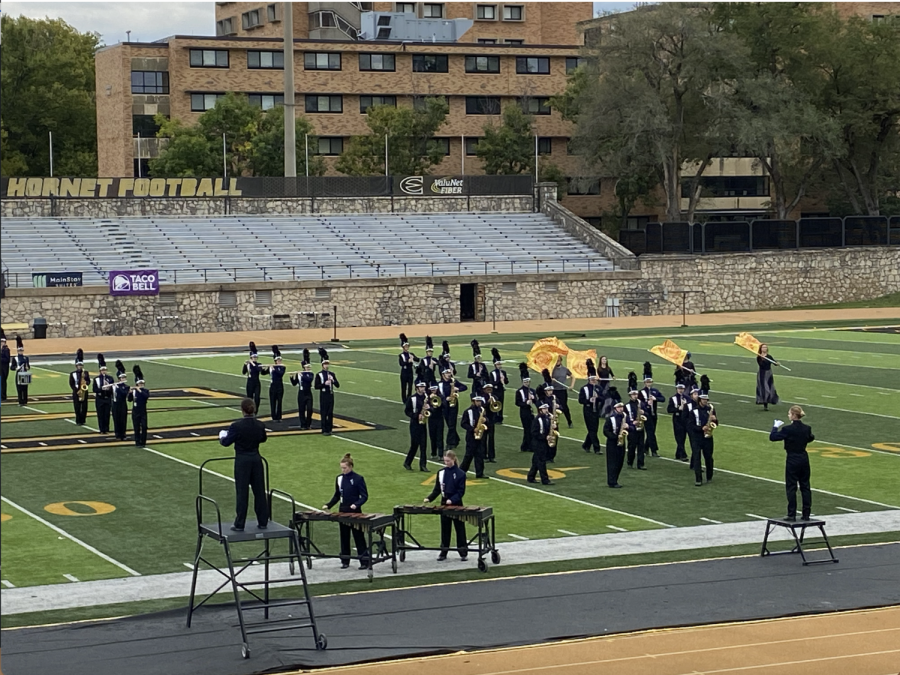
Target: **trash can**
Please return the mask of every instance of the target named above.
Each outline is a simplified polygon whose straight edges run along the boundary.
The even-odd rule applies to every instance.
[[[34,339],[46,339],[48,326],[47,320],[41,317],[35,317],[33,323],[33,331]]]

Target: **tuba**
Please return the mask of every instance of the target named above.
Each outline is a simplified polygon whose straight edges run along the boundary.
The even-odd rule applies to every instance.
[[[490,411],[493,413],[499,413],[502,409],[502,402],[498,399],[492,396],[489,405]]]
[[[484,434],[487,430],[486,419],[486,411],[484,406],[482,406],[480,415],[477,423],[473,431],[473,434],[476,440],[481,440]]]

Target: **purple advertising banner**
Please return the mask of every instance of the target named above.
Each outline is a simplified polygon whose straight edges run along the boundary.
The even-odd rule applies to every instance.
[[[158,270],[139,270],[137,271],[109,271],[109,287],[110,295],[117,296],[140,295],[159,295],[159,277]]]

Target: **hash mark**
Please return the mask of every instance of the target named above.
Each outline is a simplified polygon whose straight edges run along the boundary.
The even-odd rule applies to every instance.
[[[611,529],[621,532],[625,532],[629,531],[627,529],[612,525],[607,525],[608,528]]]
[[[516,539],[524,541],[528,541],[530,539],[529,538],[510,533],[508,536]]]
[[[860,511],[844,507],[838,506],[836,508],[847,512],[854,513],[860,513],[858,512]]]
[[[63,574],[63,576],[67,579],[72,582],[78,582],[79,580],[75,577],[73,575],[67,574]]]
[[[558,528],[558,532],[571,536],[579,536],[575,533],[567,530],[559,529]]]
[[[756,514],[748,513],[744,514],[751,517],[762,520],[769,520],[768,518],[760,516]]]
[[[719,521],[711,519],[704,517],[700,517],[700,520],[715,524],[722,524],[722,521]]]
[[[12,583],[5,579],[1,579],[0,582],[4,586],[8,588],[15,588],[15,587]]]

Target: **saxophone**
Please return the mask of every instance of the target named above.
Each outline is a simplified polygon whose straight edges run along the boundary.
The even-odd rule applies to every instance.
[[[550,432],[547,437],[547,443],[550,448],[555,448],[557,444],[560,435],[558,429],[558,423],[555,415],[551,420],[551,425]]]
[[[623,420],[619,434],[618,433],[617,444],[619,446],[624,446],[627,440],[628,432]]]
[[[704,438],[713,438],[713,434],[718,425],[716,422],[711,419],[715,417],[715,411],[714,406],[710,405],[710,419],[707,423],[707,425],[703,428],[704,432]]]
[[[78,398],[80,402],[84,402],[88,395],[88,384],[87,380],[84,376],[84,372],[80,376],[81,384],[78,390]]]
[[[423,411],[419,416],[419,423],[424,425],[429,417],[430,419],[431,413],[430,407],[427,401],[423,407]]]
[[[455,381],[451,386],[451,390],[450,394],[448,398],[448,407],[455,408],[458,404],[458,392],[455,386]]]
[[[476,440],[481,440],[484,434],[487,430],[486,419],[486,410],[484,406],[482,406],[480,415],[477,423],[473,431],[473,434]]]

